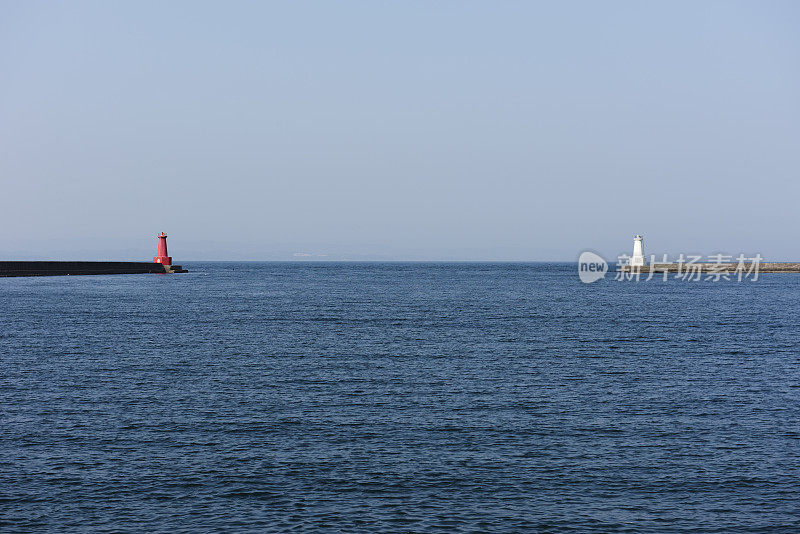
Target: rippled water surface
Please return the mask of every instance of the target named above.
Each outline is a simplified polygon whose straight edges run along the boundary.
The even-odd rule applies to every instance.
[[[185,274],[0,279],[0,531],[304,531],[797,532],[800,527],[800,275],[764,274],[757,283],[666,282],[581,284],[573,266],[536,264],[197,264]]]

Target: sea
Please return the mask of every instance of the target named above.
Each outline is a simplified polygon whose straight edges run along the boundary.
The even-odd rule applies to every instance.
[[[669,533],[800,532],[800,274],[761,274],[758,280],[614,280],[613,273],[590,285],[580,281],[575,263],[217,263],[183,262],[189,274],[0,278],[0,532],[588,532]]]

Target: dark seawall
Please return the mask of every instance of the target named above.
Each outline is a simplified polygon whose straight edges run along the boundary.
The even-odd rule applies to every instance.
[[[89,275],[122,274],[162,274],[182,272],[188,272],[177,265],[166,267],[160,263],[146,262],[83,261],[0,261],[0,277],[23,276]]]
[[[685,263],[657,263],[636,268],[626,265],[618,267],[618,271],[630,272],[631,271],[636,272],[637,268],[641,273],[658,272],[698,272],[706,274],[718,272],[723,272],[731,274],[736,274],[739,263]],[[800,263],[796,262],[762,262],[758,264],[757,272],[761,273],[800,273]],[[741,266],[744,273],[750,272],[755,270],[755,265],[750,263],[746,263]]]

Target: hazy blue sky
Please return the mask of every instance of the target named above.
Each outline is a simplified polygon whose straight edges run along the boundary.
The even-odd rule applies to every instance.
[[[157,231],[168,231],[171,254],[177,259],[290,259],[299,257],[369,259],[574,260],[586,247],[610,256],[630,249],[634,233],[644,233],[646,252],[760,253],[770,259],[800,259],[800,2],[502,2],[348,2],[0,2],[0,258],[37,257],[147,259],[154,255]]]

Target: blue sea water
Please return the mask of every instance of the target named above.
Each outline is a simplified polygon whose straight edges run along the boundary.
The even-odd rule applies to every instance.
[[[184,275],[134,275],[0,279],[0,532],[268,532],[798,532],[800,528],[800,274],[762,274],[758,282],[580,282],[574,264],[276,263],[185,263],[191,272]]]

